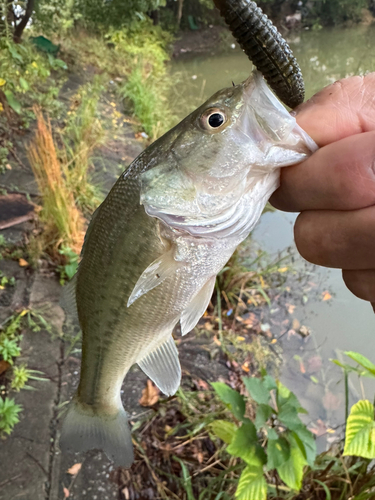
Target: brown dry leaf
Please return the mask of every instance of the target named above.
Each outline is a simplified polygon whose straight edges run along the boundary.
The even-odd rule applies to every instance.
[[[65,499],[66,497],[67,499],[70,495],[69,489],[65,487],[63,489]]]
[[[285,306],[286,304],[287,311],[290,313],[288,314],[293,314],[296,307],[296,305],[286,303]]]
[[[245,371],[247,374],[250,370],[250,369],[248,365],[248,362],[245,362],[241,367],[243,371]]]
[[[248,317],[245,320],[244,318],[244,323],[249,326],[252,327],[256,325],[259,321],[257,317],[254,313],[249,313]]]
[[[145,389],[143,389],[141,398],[140,398],[139,402],[141,406],[149,407],[152,406],[158,402],[159,398],[159,389],[150,381],[152,380],[147,380],[147,385]]]
[[[213,337],[213,339],[214,343],[219,346],[221,346],[221,343],[218,339],[216,335]]]
[[[195,382],[197,386],[198,389],[203,390],[208,390],[209,388],[209,387],[208,383],[201,379],[196,379]]]
[[[325,301],[332,299],[332,296],[328,291],[324,291],[322,294],[322,300]]]
[[[307,373],[306,372],[305,366],[304,365],[302,361],[302,360],[299,361],[300,367],[300,372],[303,374]]]
[[[80,470],[82,466],[82,463],[77,463],[75,464],[67,470],[67,473],[73,475],[77,475]]]
[[[29,264],[25,259],[21,258],[19,260],[19,264],[21,267],[25,267],[29,265]]]
[[[300,327],[300,323],[298,319],[294,318],[292,322],[292,329],[296,331],[298,331]]]
[[[0,375],[6,371],[11,365],[7,361],[3,360],[0,360]]]

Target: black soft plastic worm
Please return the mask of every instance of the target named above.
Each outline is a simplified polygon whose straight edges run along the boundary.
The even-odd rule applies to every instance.
[[[304,101],[305,89],[301,70],[289,46],[270,20],[252,0],[213,0],[216,6],[227,23],[235,38],[251,61],[263,75],[270,86],[279,98],[288,106],[293,108],[300,104]]]

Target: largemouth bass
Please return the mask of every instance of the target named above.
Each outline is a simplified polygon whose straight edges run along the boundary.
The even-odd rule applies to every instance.
[[[103,449],[118,465],[129,466],[133,459],[131,438],[125,411],[120,400],[120,390],[126,373],[135,362],[166,395],[174,395],[180,383],[181,371],[172,331],[179,321],[183,336],[194,328],[207,307],[213,291],[216,276],[258,220],[269,197],[278,186],[280,167],[300,162],[316,150],[316,145],[298,125],[267,87],[261,75],[257,73],[239,85],[219,91],[189,116],[140,154],[120,177],[104,201],[95,213],[87,231],[80,266],[74,283],[79,320],[83,334],[82,361],[79,387],[71,403],[63,426],[60,444],[62,449],[81,451],[93,448]]]

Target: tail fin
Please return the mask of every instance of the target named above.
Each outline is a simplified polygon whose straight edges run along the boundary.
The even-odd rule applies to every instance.
[[[114,461],[116,466],[130,467],[134,459],[132,441],[126,413],[123,407],[119,405],[119,412],[115,415],[109,415],[86,405],[81,404],[76,396],[71,402],[63,424],[60,440],[60,447],[62,451],[87,451],[91,449],[102,449],[110,459]]]

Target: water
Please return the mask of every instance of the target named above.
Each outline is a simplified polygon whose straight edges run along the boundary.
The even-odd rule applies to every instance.
[[[317,300],[310,300],[305,304],[296,304],[294,315],[301,323],[310,327],[313,333],[308,340],[282,338],[284,361],[282,380],[296,392],[304,406],[309,410],[309,420],[318,434],[325,434],[327,427],[342,424],[344,415],[344,395],[341,371],[328,360],[340,356],[340,351],[352,350],[366,355],[375,362],[375,316],[369,304],[354,297],[346,288],[341,278],[341,271],[314,268],[311,280],[322,283],[322,291],[328,291],[332,298],[324,302],[322,294]],[[305,81],[307,99],[328,84],[347,76],[375,71],[375,25],[369,26],[359,26],[349,29],[326,29],[316,32],[304,31],[288,40],[301,66]],[[179,72],[181,81],[178,86],[179,112],[181,118],[219,89],[247,79],[252,65],[239,48],[231,50],[229,41],[226,53],[185,58],[174,61],[173,72]],[[257,245],[272,255],[291,247],[296,260],[294,266],[302,268],[305,264],[295,248],[293,240],[293,223],[297,214],[287,214],[275,211],[264,214],[252,237]],[[375,387],[367,378],[362,385],[354,379],[351,384],[351,402],[364,394],[372,400]],[[294,358],[299,355],[302,363]]]

